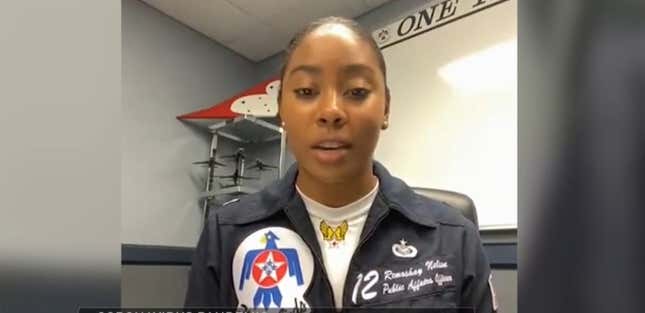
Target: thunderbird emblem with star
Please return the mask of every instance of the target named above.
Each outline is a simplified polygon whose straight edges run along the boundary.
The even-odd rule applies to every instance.
[[[242,290],[246,281],[252,279],[258,286],[253,297],[253,305],[255,309],[261,304],[266,310],[270,307],[272,303],[279,307],[281,307],[283,297],[279,287],[280,283],[288,273],[289,278],[295,279],[298,286],[304,285],[303,275],[297,250],[292,248],[286,248],[282,249],[278,248],[277,243],[280,239],[273,231],[268,231],[264,235],[266,242],[265,248],[248,251],[245,255],[239,285],[239,290]]]

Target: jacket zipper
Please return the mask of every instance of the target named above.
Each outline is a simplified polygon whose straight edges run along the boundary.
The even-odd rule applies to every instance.
[[[379,224],[389,215],[389,211],[387,211],[376,221],[374,225],[371,229],[366,235],[359,243],[353,253],[350,261],[348,269],[350,269],[354,263],[354,259],[357,253],[362,246],[372,235],[376,230]],[[344,296],[347,290],[347,286],[350,272],[348,271],[344,284],[343,290],[343,294],[341,295],[343,298],[341,302],[342,303],[343,311],[346,306],[346,304],[344,300]]]
[[[323,273],[323,279],[326,285],[331,298],[331,307],[335,307],[335,302],[333,290],[330,282],[329,281],[325,266],[323,261],[321,257],[317,254],[315,249],[305,240],[303,240],[308,247],[312,252],[315,258],[319,263]],[[295,223],[289,215],[290,214],[286,214],[287,217],[293,225]],[[315,240],[319,240],[316,237]],[[351,265],[351,260],[350,263]]]

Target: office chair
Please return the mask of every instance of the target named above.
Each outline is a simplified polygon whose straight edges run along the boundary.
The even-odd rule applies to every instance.
[[[476,208],[472,199],[466,195],[451,191],[436,189],[417,187],[411,187],[418,194],[443,203],[458,210],[465,217],[472,222],[478,229],[478,222]]]

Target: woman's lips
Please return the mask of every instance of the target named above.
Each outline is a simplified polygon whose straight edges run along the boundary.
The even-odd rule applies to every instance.
[[[314,155],[318,162],[325,164],[336,164],[341,162],[347,157],[348,151],[352,146],[346,142],[337,140],[327,140],[325,141],[321,141],[315,144],[312,148]]]

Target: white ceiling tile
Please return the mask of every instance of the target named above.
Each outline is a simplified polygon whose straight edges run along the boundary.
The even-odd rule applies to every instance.
[[[248,15],[247,15],[225,1],[199,0],[184,0],[180,1],[168,0],[146,0],[146,2],[154,6],[170,16],[176,19],[190,27],[224,44],[233,40],[234,30],[244,27],[248,20]]]
[[[252,60],[258,61],[281,51],[295,32],[301,29],[310,22],[318,18],[332,15],[350,17],[356,17],[390,0],[243,0],[142,0],[168,15]]]
[[[275,15],[270,23],[279,29],[293,33],[299,30],[307,24],[312,21],[319,18],[329,16],[342,16],[350,18],[356,17],[369,10],[366,5],[361,1],[333,0],[325,1],[305,1],[306,5],[306,9],[303,8],[304,3],[296,10],[300,14],[294,14],[293,11],[285,11],[279,12]]]
[[[308,1],[298,0],[263,1],[253,0],[228,0],[235,6],[241,10],[264,21],[268,21],[273,16],[281,12],[295,12],[294,9],[299,7],[302,3]]]
[[[391,0],[363,0],[363,1],[369,9],[372,9],[380,6]]]
[[[167,0],[141,0],[145,3],[161,11],[170,16],[175,17],[177,11],[180,10],[181,5],[182,4],[175,1]]]
[[[259,61],[276,53],[284,49],[289,39],[284,33],[278,33],[268,26],[260,28],[255,31],[248,34],[229,44],[230,48],[241,53],[248,58],[255,61]]]

